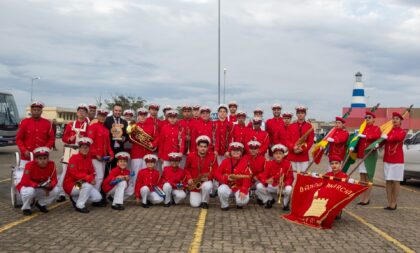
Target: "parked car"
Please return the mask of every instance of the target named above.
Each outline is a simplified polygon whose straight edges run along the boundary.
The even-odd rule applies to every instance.
[[[420,179],[420,132],[416,132],[418,133],[414,134],[409,138],[404,141],[404,147],[403,145],[405,164],[404,178],[404,182],[408,179],[414,179],[412,178]]]

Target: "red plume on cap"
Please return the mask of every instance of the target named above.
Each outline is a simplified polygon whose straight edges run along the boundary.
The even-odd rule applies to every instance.
[[[392,117],[398,117],[402,120],[403,120],[403,116],[399,113],[397,112],[393,112],[392,115]]]

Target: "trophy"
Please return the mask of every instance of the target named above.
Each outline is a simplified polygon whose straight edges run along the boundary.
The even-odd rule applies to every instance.
[[[112,140],[118,141],[122,141],[123,129],[124,125],[123,124],[113,123],[112,125],[111,132],[112,136]]]

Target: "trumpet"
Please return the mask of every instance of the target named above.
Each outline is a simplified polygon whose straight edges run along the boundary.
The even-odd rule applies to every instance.
[[[187,186],[187,189],[191,191],[192,190],[200,189],[201,185],[205,178],[207,178],[209,174],[207,173],[204,174],[199,176],[199,177],[193,179],[192,178],[193,182]]]
[[[140,127],[134,122],[130,122],[130,123],[127,127],[127,134],[128,134],[131,141],[149,150],[149,151],[153,151],[156,149],[151,147],[152,146],[152,142],[154,138],[148,134]]]

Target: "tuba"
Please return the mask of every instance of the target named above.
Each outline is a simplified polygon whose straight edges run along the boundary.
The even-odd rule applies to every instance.
[[[129,138],[132,142],[137,144],[149,150],[149,151],[153,151],[156,149],[151,147],[151,144],[153,140],[153,137],[148,134],[140,127],[133,121],[127,126],[127,133],[129,136]]]

